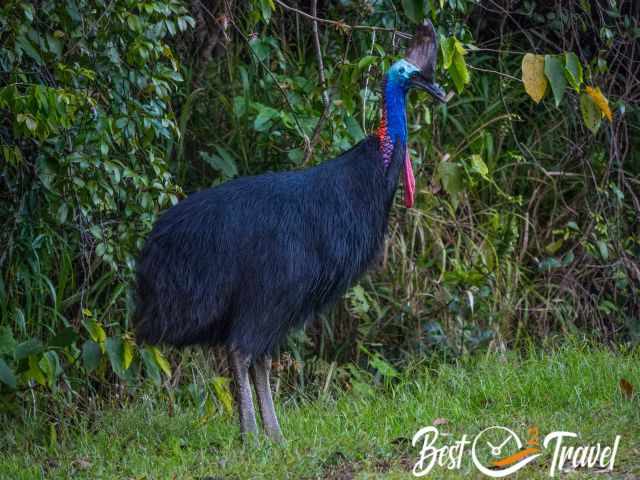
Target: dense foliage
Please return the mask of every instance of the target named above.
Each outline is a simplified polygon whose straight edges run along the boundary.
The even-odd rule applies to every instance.
[[[441,35],[440,81],[457,95],[446,105],[432,105],[424,94],[413,94],[410,103],[410,136],[418,183],[417,205],[410,211],[396,204],[383,264],[351,290],[339,308],[317,321],[306,334],[294,336],[280,362],[284,378],[297,385],[320,379],[327,385],[337,364],[364,359],[384,378],[394,377],[394,364],[439,350],[455,356],[482,347],[520,346],[532,339],[579,330],[603,339],[637,344],[640,339],[640,101],[640,4],[628,1],[538,1],[518,2],[455,0],[311,3],[259,0],[250,3],[112,0],[9,1],[0,6],[0,223],[0,391],[11,406],[28,391],[62,391],[71,403],[75,392],[115,383],[137,385],[142,370],[158,384],[173,372],[160,350],[137,346],[130,332],[130,283],[136,254],[156,215],[183,195],[239,175],[304,167],[334,156],[371,132],[378,124],[380,74],[402,52],[403,34],[425,17],[432,18]],[[208,387],[228,409],[226,383],[218,377]],[[186,387],[195,400],[203,395],[195,381]],[[309,14],[315,9],[319,18],[317,38]],[[358,375],[354,370],[338,368],[339,378]],[[189,369],[190,351],[179,365]]]
[[[82,364],[84,376],[108,366],[101,353],[107,353],[115,371],[124,377],[132,360],[133,342],[125,336],[127,320],[123,310],[134,257],[159,208],[165,208],[178,201],[179,189],[168,168],[168,144],[180,137],[169,104],[181,76],[176,58],[166,40],[194,23],[183,5],[174,1],[141,3],[132,1],[61,2],[6,2],[0,13],[2,86],[0,93],[2,152],[2,247],[0,288],[1,306],[0,377],[10,389],[33,381],[55,390],[64,368]],[[148,362],[159,382],[158,362]]]

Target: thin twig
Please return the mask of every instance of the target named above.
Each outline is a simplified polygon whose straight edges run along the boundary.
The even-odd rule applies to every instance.
[[[366,110],[367,102],[369,95],[369,85],[370,73],[372,68],[372,64],[370,64],[367,71],[367,75],[365,79],[365,91],[362,100],[363,105],[362,108],[362,128],[366,133]],[[376,33],[374,30],[372,33],[371,48],[370,55],[373,55],[373,51],[375,46],[376,38]]]
[[[319,37],[318,20],[313,20],[312,28],[314,44],[315,48],[318,65],[320,83],[322,87],[322,99],[324,106],[323,112],[314,129],[310,142],[306,145],[305,154],[302,164],[306,165],[313,155],[313,151],[315,146],[319,140],[322,129],[329,116],[331,105],[331,99],[329,93],[325,75],[322,51]],[[317,19],[317,0],[312,0],[312,16]]]
[[[389,32],[406,39],[412,39],[413,35],[391,28],[380,27],[365,25],[349,25],[341,21],[332,20],[320,18],[315,15],[311,15],[303,11],[288,5],[280,0],[275,0],[275,2],[287,10],[295,12],[307,19],[315,22],[333,25],[338,29],[349,30],[356,30],[379,31]]]
[[[323,112],[314,129],[311,139],[308,144],[306,149],[304,158],[302,163],[303,167],[311,159],[315,145],[318,143],[324,125],[329,116],[330,108],[326,107]]]
[[[466,51],[472,54],[474,53],[487,52],[504,54],[523,55],[530,52],[528,52],[510,49],[497,49],[485,47],[478,45],[473,45]]]
[[[315,19],[312,24],[312,28],[314,43],[318,65],[320,83],[323,89],[322,98],[325,108],[328,108],[330,104],[330,99],[327,87],[324,66],[322,52],[319,36],[318,23]],[[317,14],[317,0],[312,0],[312,13],[315,18]]]
[[[478,67],[468,64],[467,67],[473,70],[481,71],[487,73],[495,74],[501,76],[520,82],[521,82],[521,79],[499,71]]]

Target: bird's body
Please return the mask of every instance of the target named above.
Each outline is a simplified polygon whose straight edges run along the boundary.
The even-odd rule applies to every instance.
[[[151,343],[165,342],[176,345],[199,344],[224,344],[255,358],[270,353],[285,337],[292,327],[300,326],[338,298],[366,270],[382,246],[388,216],[403,158],[399,155],[385,167],[377,137],[371,136],[337,158],[305,170],[240,178],[192,195],[163,214],[156,224],[146,243],[138,267],[138,304],[137,337]]]
[[[406,58],[395,62],[385,75],[383,86],[382,120],[376,136],[371,136],[340,156],[310,169],[240,178],[192,195],[164,213],[154,227],[142,251],[137,268],[136,332],[138,340],[151,343],[223,345],[228,347],[231,368],[236,381],[242,434],[255,432],[257,428],[249,377],[251,373],[266,431],[272,439],[281,440],[282,436],[275,412],[269,384],[270,354],[293,327],[300,326],[338,298],[364,273],[382,247],[388,218],[400,171],[404,170],[405,204],[412,207],[415,184],[407,147],[406,94],[410,87],[421,87],[442,101],[444,93],[433,80],[437,48],[435,31],[430,24],[419,29]]]

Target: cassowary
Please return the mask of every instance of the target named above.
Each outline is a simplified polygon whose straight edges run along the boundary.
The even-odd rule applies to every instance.
[[[415,183],[407,145],[408,139],[405,106],[407,91],[413,87],[424,89],[441,102],[445,100],[444,92],[434,81],[437,46],[436,35],[431,23],[420,26],[405,58],[394,63],[384,77],[381,123],[377,132],[337,158],[304,170],[239,178],[191,195],[161,215],[148,238],[138,261],[135,322],[137,340],[152,343],[166,343],[178,346],[197,344],[226,346],[236,387],[242,436],[258,431],[250,384],[251,377],[256,391],[264,427],[268,436],[277,441],[284,439],[274,409],[269,380],[272,351],[281,343],[292,328],[299,327],[337,300],[365,272],[382,248],[389,213],[400,173],[404,169],[405,204],[412,207]]]

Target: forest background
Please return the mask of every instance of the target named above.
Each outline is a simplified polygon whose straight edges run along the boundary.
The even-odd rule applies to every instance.
[[[329,1],[255,0],[248,2],[201,0],[41,0],[33,2],[9,0],[0,9],[0,416],[21,417],[44,413],[54,420],[65,413],[125,404],[145,391],[175,401],[192,402],[210,412],[229,410],[231,400],[223,355],[195,348],[181,351],[137,345],[131,329],[132,279],[137,254],[157,215],[190,193],[242,175],[302,168],[335,156],[374,131],[379,119],[381,74],[402,52],[415,25],[431,18],[441,39],[437,79],[454,95],[447,105],[434,104],[423,93],[411,93],[409,113],[410,143],[417,179],[417,203],[409,210],[397,199],[381,264],[350,290],[338,306],[288,341],[277,361],[278,388],[290,395],[322,395],[332,388],[353,388],[364,377],[379,383],[395,378],[410,364],[434,358],[456,360],[478,351],[525,351],[533,345],[557,344],[568,338],[583,338],[614,348],[636,349],[640,333],[640,2],[608,0],[478,0]]]

